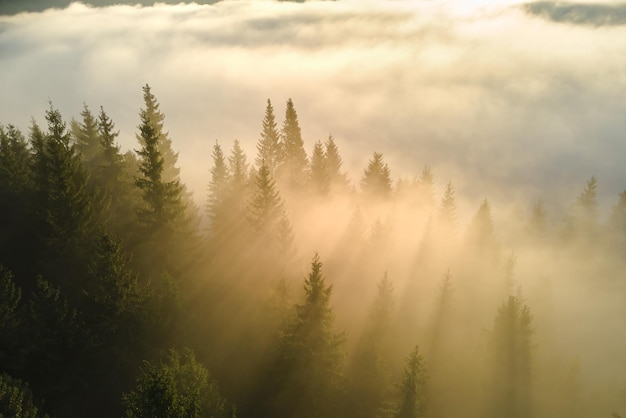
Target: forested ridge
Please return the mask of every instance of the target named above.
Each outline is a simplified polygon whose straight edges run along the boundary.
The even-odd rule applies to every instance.
[[[436,172],[426,165],[412,178],[395,180],[383,154],[374,151],[358,179],[349,178],[333,135],[305,145],[294,102],[289,98],[280,121],[269,98],[260,113],[256,155],[248,156],[237,139],[228,150],[216,140],[207,159],[206,200],[199,206],[181,179],[175,138],[170,138],[164,113],[150,87],[145,84],[136,128],[136,149],[122,151],[117,140],[120,133],[105,110],[85,107],[78,118],[66,120],[51,102],[45,114],[46,127],[33,121],[27,133],[8,123],[0,128],[0,417],[466,417],[511,418],[552,417],[619,417],[626,414],[624,305],[626,300],[626,190],[618,196],[605,217],[596,196],[600,181],[592,175],[562,213],[549,213],[543,203],[529,200],[526,212],[497,217],[487,197],[462,225],[454,182],[436,180]]]

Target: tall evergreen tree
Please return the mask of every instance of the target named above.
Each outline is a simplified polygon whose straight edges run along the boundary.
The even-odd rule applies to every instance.
[[[283,145],[281,141],[280,136],[275,119],[274,110],[270,100],[268,98],[264,118],[262,124],[262,130],[260,139],[257,145],[257,156],[255,161],[259,170],[263,164],[267,165],[271,174],[276,175],[276,168],[283,162]]]
[[[496,246],[493,223],[490,206],[486,198],[485,199],[474,216],[470,224],[468,232],[468,239],[469,243],[479,250],[493,250]]]
[[[451,231],[454,229],[456,221],[457,211],[455,193],[454,189],[451,182],[448,182],[445,189],[441,202],[438,217],[437,219],[438,223],[444,230]]]
[[[34,178],[36,193],[36,201],[35,206],[39,224],[38,230],[47,255],[46,259],[64,270],[63,262],[74,261],[78,253],[72,251],[80,250],[79,241],[88,234],[93,226],[92,200],[86,189],[87,175],[80,161],[80,156],[74,144],[59,111],[51,107],[46,113],[48,132],[44,134],[37,128],[33,127],[34,171]],[[61,255],[69,256],[71,259],[60,259]]]
[[[145,108],[141,110],[142,122],[145,118],[145,123],[150,123],[154,132],[152,133],[156,138],[156,147],[161,155],[163,160],[163,167],[162,178],[165,183],[170,183],[176,181],[180,182],[180,170],[177,166],[178,157],[178,153],[174,152],[169,134],[164,129],[164,122],[165,116],[160,110],[160,105],[156,98],[153,94],[150,86],[147,84],[142,87]],[[143,134],[139,134],[137,138],[141,146],[145,146]]]
[[[334,315],[330,302],[332,287],[327,285],[322,270],[322,264],[317,253],[313,258],[311,271],[305,281],[305,303],[296,306],[296,316],[286,329],[282,338],[280,358],[277,370],[277,380],[279,392],[274,404],[274,416],[323,417],[331,417],[339,415],[338,404],[341,385],[341,370],[342,356],[341,349],[344,339],[343,334],[334,332]]]
[[[231,191],[230,186],[231,179],[227,163],[220,145],[216,140],[212,153],[213,165],[210,171],[211,177],[208,188],[208,198],[206,208],[206,213],[210,222],[209,229],[214,236],[218,234],[218,231],[225,228],[229,216],[230,209],[227,205]]]
[[[343,162],[336,144],[332,135],[329,136],[324,145],[325,147],[325,157],[329,180],[329,181],[333,188],[343,190],[348,188],[348,182],[346,174],[342,170],[342,166]]]
[[[493,407],[491,417],[496,418],[504,416],[514,418],[528,418],[532,416],[532,407],[530,394],[531,384],[531,354],[533,329],[532,328],[532,316],[528,307],[516,296],[509,296],[508,301],[499,308],[495,321],[492,340],[493,354]]]
[[[244,192],[248,185],[249,165],[247,161],[247,157],[244,152],[238,140],[235,140],[229,157],[228,158],[228,165],[229,171],[232,177],[232,185],[233,193],[240,195]]]
[[[323,195],[328,192],[330,185],[330,174],[326,155],[321,141],[316,141],[313,150],[311,157],[310,171],[309,180],[311,185],[316,192]]]
[[[83,109],[81,113],[82,120],[79,122],[75,120],[71,120],[71,132],[75,139],[76,146],[82,160],[90,171],[94,169],[100,164],[99,158],[102,154],[100,150],[100,139],[97,119],[93,115],[87,105],[83,103]]]
[[[370,196],[387,197],[391,194],[391,184],[390,171],[388,165],[384,162],[382,153],[374,152],[372,159],[369,161],[368,165],[364,171],[364,174],[361,180],[361,187],[364,193]]]
[[[279,193],[276,188],[275,182],[271,175],[269,166],[262,164],[257,174],[255,181],[255,185],[252,197],[248,207],[248,218],[254,230],[258,232],[265,232],[274,230],[279,223],[284,211],[284,205]]]
[[[284,174],[288,176],[288,180],[291,185],[299,185],[304,182],[307,164],[308,164],[307,157],[303,142],[297,114],[291,98],[287,102],[284,121],[282,126],[281,135],[284,152]]]
[[[426,369],[422,356],[417,345],[412,351],[406,361],[400,386],[400,394],[396,412],[393,418],[422,418],[427,416],[427,405],[426,382],[427,382]]]
[[[146,110],[140,112],[141,123],[139,127],[141,149],[136,151],[140,158],[139,169],[141,176],[136,179],[136,184],[142,191],[144,206],[139,213],[139,219],[146,228],[153,233],[162,228],[169,227],[181,216],[183,207],[181,200],[182,187],[177,179],[167,181],[164,176],[164,159],[159,146],[159,135],[153,121],[153,114]]]

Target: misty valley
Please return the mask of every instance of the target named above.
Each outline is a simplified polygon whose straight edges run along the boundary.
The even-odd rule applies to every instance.
[[[537,201],[530,195],[506,207],[493,206],[487,194],[472,208],[452,179],[437,178],[437,166],[416,165],[414,177],[395,178],[383,154],[373,150],[358,177],[350,176],[344,167],[340,141],[332,136],[305,143],[294,101],[288,99],[282,112],[269,99],[259,107],[258,136],[242,142],[210,139],[212,154],[206,156],[206,194],[199,197],[182,181],[175,137],[169,135],[166,116],[150,86],[146,84],[137,120],[135,149],[123,150],[118,142],[120,132],[105,109],[84,106],[81,114],[69,119],[50,102],[43,125],[33,119],[27,131],[0,120],[0,345],[0,417],[100,417],[419,418],[626,418],[626,190],[608,203],[597,198],[603,181],[591,172],[568,201]]]

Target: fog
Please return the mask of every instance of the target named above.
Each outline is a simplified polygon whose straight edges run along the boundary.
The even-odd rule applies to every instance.
[[[84,104],[96,115],[101,105],[118,129],[122,153],[135,150],[141,165],[147,124],[158,121],[178,156],[179,178],[191,197],[182,192],[186,222],[166,220],[150,235],[142,227],[149,199],[137,189],[118,199],[109,197],[94,167],[86,184],[108,198],[94,201],[108,216],[94,215],[128,255],[130,267],[147,290],[168,274],[173,280],[149,294],[174,313],[158,347],[191,347],[241,416],[360,416],[358,399],[374,392],[381,402],[367,416],[397,416],[396,394],[407,355],[418,344],[428,372],[424,398],[432,417],[614,417],[626,415],[626,264],[626,197],[626,140],[626,11],[624,4],[605,1],[584,3],[489,1],[348,0],[292,2],[225,0],[213,4],[89,5],[74,3],[64,8],[0,15],[0,125],[15,124],[30,141],[30,152],[37,154],[30,118],[44,128],[52,108],[81,124]],[[332,331],[342,334],[335,346],[341,383],[315,375],[327,391],[304,396],[297,390],[305,379],[281,363],[310,293],[304,280],[315,269],[317,253],[330,297]],[[283,150],[275,167],[260,151],[268,100],[272,103]],[[288,99],[295,108],[308,163],[295,170],[298,150],[289,152],[284,127]],[[226,166],[237,139],[250,165],[237,184],[232,163],[221,175],[216,151],[223,152]],[[26,277],[64,272],[41,263],[44,273],[4,256],[0,264]],[[267,213],[261,209],[264,169],[278,196]],[[164,119],[146,117],[146,83],[157,98]],[[322,184],[316,182],[313,154],[315,141],[324,143]],[[330,171],[328,139],[332,135],[344,164]],[[157,299],[163,289],[180,292],[182,310]],[[128,190],[143,173],[125,157]],[[305,403],[319,395],[330,410],[312,412]],[[36,398],[55,392],[36,382],[31,385]],[[157,348],[140,351],[153,361]],[[369,359],[379,367],[368,376]],[[377,390],[358,384],[377,381]],[[334,395],[324,384],[343,388]],[[13,372],[26,381],[29,372]],[[74,126],[72,141],[81,145]],[[380,152],[382,164],[371,165]],[[375,345],[375,354],[362,350]]]

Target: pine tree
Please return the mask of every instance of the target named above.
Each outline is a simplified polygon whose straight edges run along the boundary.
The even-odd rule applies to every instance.
[[[46,112],[46,119],[48,123],[48,130],[47,134],[42,134],[37,127],[33,127],[34,170],[38,217],[41,223],[40,231],[46,246],[58,255],[71,245],[76,244],[79,238],[88,232],[88,225],[92,220],[91,199],[86,189],[87,175],[80,162],[80,155],[71,140],[71,135],[66,129],[66,125],[61,116],[60,112],[50,105],[50,109]]]
[[[276,189],[275,182],[271,175],[269,166],[263,163],[260,167],[255,180],[255,186],[251,200],[248,206],[248,218],[254,230],[260,233],[263,232],[272,231],[279,223],[284,211],[284,205],[279,193]]]
[[[139,212],[139,219],[147,230],[154,233],[162,228],[171,228],[172,224],[180,219],[183,209],[181,198],[182,188],[178,180],[166,181],[164,175],[164,159],[160,150],[158,132],[155,128],[151,113],[142,109],[140,114],[141,122],[140,127],[140,142],[142,149],[136,151],[140,158],[139,169],[141,176],[135,179],[136,185],[142,191],[144,206]]]
[[[345,336],[334,331],[334,316],[330,301],[333,286],[328,286],[322,272],[322,264],[317,253],[313,258],[311,271],[305,281],[305,303],[296,306],[296,316],[288,326],[282,338],[279,361],[276,376],[279,392],[274,404],[274,416],[323,417],[332,417],[338,414],[338,400],[341,384],[341,370],[342,356],[341,349]]]
[[[587,182],[583,190],[578,197],[574,205],[570,227],[570,231],[582,237],[590,238],[594,239],[598,222],[597,181],[594,175]]]
[[[178,154],[173,151],[172,142],[169,136],[168,132],[164,131],[164,122],[165,116],[160,110],[160,105],[155,96],[152,94],[150,86],[147,84],[142,87],[145,107],[141,112],[142,122],[145,118],[145,123],[150,123],[154,132],[152,133],[156,138],[156,147],[163,159],[163,167],[162,178],[165,183],[170,183],[176,181],[180,182],[180,170],[177,166]],[[137,138],[141,146],[145,146],[145,139],[141,133]]]
[[[91,172],[100,165],[99,157],[101,156],[100,143],[101,142],[99,134],[98,123],[86,104],[83,104],[83,109],[81,112],[82,121],[78,123],[75,119],[71,121],[71,132],[75,139],[76,146],[82,160]]]
[[[531,376],[532,318],[529,308],[516,296],[509,296],[508,301],[499,308],[495,321],[492,340],[494,373],[493,378],[493,404],[492,417],[497,418],[505,416],[513,418],[527,418],[531,416],[532,410],[530,395]]]
[[[331,187],[336,188],[341,191],[346,190],[349,186],[346,174],[342,170],[342,166],[343,162],[336,144],[332,135],[329,135],[329,137],[325,143],[325,157],[329,180]]]
[[[219,230],[223,230],[228,222],[228,216],[230,208],[227,205],[231,191],[230,186],[231,179],[227,163],[220,145],[216,140],[212,153],[213,165],[210,171],[211,177],[208,188],[208,196],[206,208],[206,213],[209,219],[210,223],[209,227],[213,235],[217,235]]]
[[[469,243],[479,250],[493,250],[496,246],[493,223],[490,206],[486,198],[482,203],[472,220],[469,227],[468,234],[468,239]]]
[[[330,185],[330,175],[328,167],[326,155],[321,141],[316,141],[314,145],[313,151],[311,156],[311,160],[309,180],[314,190],[319,194],[323,195],[328,193]]]
[[[374,152],[373,156],[365,170],[361,182],[361,187],[364,193],[370,196],[387,197],[391,194],[391,184],[390,171],[387,164],[384,162],[382,153]]]
[[[422,418],[427,416],[427,406],[426,383],[427,381],[426,370],[423,357],[420,353],[418,345],[412,351],[406,361],[400,386],[400,395],[396,412],[393,418]]]
[[[448,182],[445,189],[441,202],[437,221],[440,227],[447,231],[453,231],[456,223],[456,213],[457,209],[456,205],[455,192],[451,182]]]
[[[229,171],[232,177],[232,185],[233,193],[238,196],[244,193],[248,185],[249,164],[247,162],[247,158],[238,140],[235,140],[229,158],[228,156]]]
[[[270,174],[275,175],[277,167],[283,162],[283,145],[280,140],[280,135],[277,129],[273,107],[270,100],[268,99],[264,118],[262,124],[262,130],[260,139],[257,145],[257,149],[258,153],[255,162],[259,170],[264,163],[269,168]]]
[[[284,152],[284,169],[283,174],[287,176],[290,185],[297,186],[304,182],[304,177],[308,163],[297,115],[291,97],[287,102],[285,114],[285,119],[282,126],[281,135]]]

